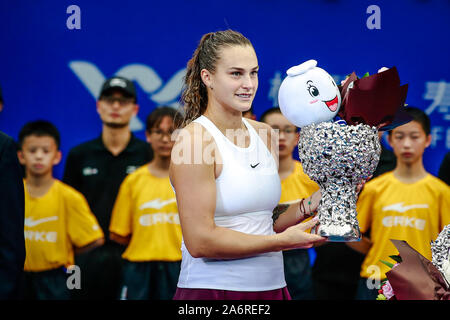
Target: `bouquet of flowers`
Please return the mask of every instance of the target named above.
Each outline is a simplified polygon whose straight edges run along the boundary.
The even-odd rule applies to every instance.
[[[405,112],[404,107],[408,89],[408,85],[400,85],[400,79],[396,67],[380,69],[378,73],[371,75],[367,73],[361,78],[358,78],[354,72],[345,79],[340,87],[340,91],[342,98],[342,102],[338,114],[343,119],[350,125],[354,125],[361,123],[376,127],[381,131],[386,131],[391,130],[412,120],[412,118]]]
[[[450,225],[447,225],[441,232],[436,240],[431,242],[432,256],[432,261],[430,261],[408,245],[406,241],[395,240],[391,240],[399,252],[399,256],[390,256],[397,264],[393,264],[385,261],[380,261],[392,268],[386,273],[387,279],[382,283],[377,300],[450,300]]]
[[[386,277],[381,283],[380,288],[377,293],[379,293],[376,299],[377,300],[396,300],[394,292],[392,287],[388,279]],[[401,256],[399,255],[393,255],[389,257],[396,262],[395,264],[382,260],[379,261],[386,265],[391,269],[391,270],[397,267],[402,261]]]

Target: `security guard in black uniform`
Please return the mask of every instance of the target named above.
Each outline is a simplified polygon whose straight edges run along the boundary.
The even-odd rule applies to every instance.
[[[67,158],[63,181],[78,190],[85,196],[105,235],[106,244],[76,258],[76,263],[81,269],[81,289],[74,293],[74,299],[116,299],[118,295],[121,270],[121,255],[124,249],[121,245],[109,240],[109,227],[111,214],[120,185],[126,176],[137,168],[149,162],[152,157],[151,149],[146,142],[137,138],[131,133],[129,125],[132,118],[138,111],[135,86],[131,81],[122,77],[112,77],[103,84],[97,104],[97,110],[103,123],[101,136],[71,149]]]

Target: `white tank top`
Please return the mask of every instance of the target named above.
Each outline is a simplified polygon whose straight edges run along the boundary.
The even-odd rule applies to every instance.
[[[250,134],[250,144],[248,148],[241,148],[232,143],[207,117],[202,116],[193,121],[202,125],[211,135],[214,139],[222,159],[222,172],[216,180],[216,208],[214,217],[216,225],[249,234],[262,235],[269,235],[274,234],[273,228],[272,211],[280,200],[281,188],[277,167],[275,161],[266,146],[253,127],[243,118],[244,123]],[[240,291],[263,291],[281,288],[286,286],[284,273],[282,252],[272,252],[260,254],[247,258],[220,260],[222,259],[193,258],[182,241],[182,261],[178,287],[183,288],[198,288]]]

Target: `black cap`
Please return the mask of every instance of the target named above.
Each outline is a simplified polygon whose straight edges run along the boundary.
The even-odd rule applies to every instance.
[[[119,90],[121,91],[126,95],[134,98],[137,99],[136,90],[134,85],[132,81],[123,77],[119,76],[114,76],[114,77],[107,79],[104,83],[101,89],[100,93],[100,97],[109,95],[111,91],[115,90]]]

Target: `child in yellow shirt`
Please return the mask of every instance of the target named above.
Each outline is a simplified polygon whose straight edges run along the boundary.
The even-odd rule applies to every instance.
[[[444,226],[450,223],[450,188],[443,182],[426,171],[423,165],[423,156],[425,149],[431,144],[430,121],[428,117],[422,110],[412,107],[406,107],[407,113],[413,117],[412,121],[396,128],[389,132],[388,141],[392,147],[397,160],[396,168],[368,182],[365,186],[359,197],[357,204],[358,219],[361,232],[366,234],[359,243],[347,243],[352,247],[365,254],[365,259],[361,267],[361,278],[358,289],[357,299],[375,299],[378,293],[374,286],[375,282],[384,279],[389,268],[379,261],[381,260],[393,262],[388,257],[399,253],[389,239],[404,240],[427,259],[431,260],[431,251],[430,242],[435,239]]]
[[[103,244],[104,240],[102,232],[84,197],[77,191],[53,177],[52,167],[58,164],[61,159],[59,132],[54,125],[46,121],[35,121],[26,124],[19,133],[19,146],[18,157],[20,162],[25,168],[26,177],[24,181],[25,201],[25,225],[24,229],[26,250],[24,291],[27,299],[54,299],[61,300],[70,299],[70,293],[67,283],[66,268],[74,264],[74,253],[84,252]]]
[[[124,263],[120,299],[137,300],[171,300],[175,293],[180,270],[181,256],[181,243],[182,237],[177,205],[175,195],[169,180],[169,167],[174,140],[172,138],[176,110],[169,107],[158,107],[147,117],[146,139],[152,146],[154,157],[151,162],[141,167],[126,177],[121,186],[113,209],[110,226],[110,239],[127,246],[122,256]]]

